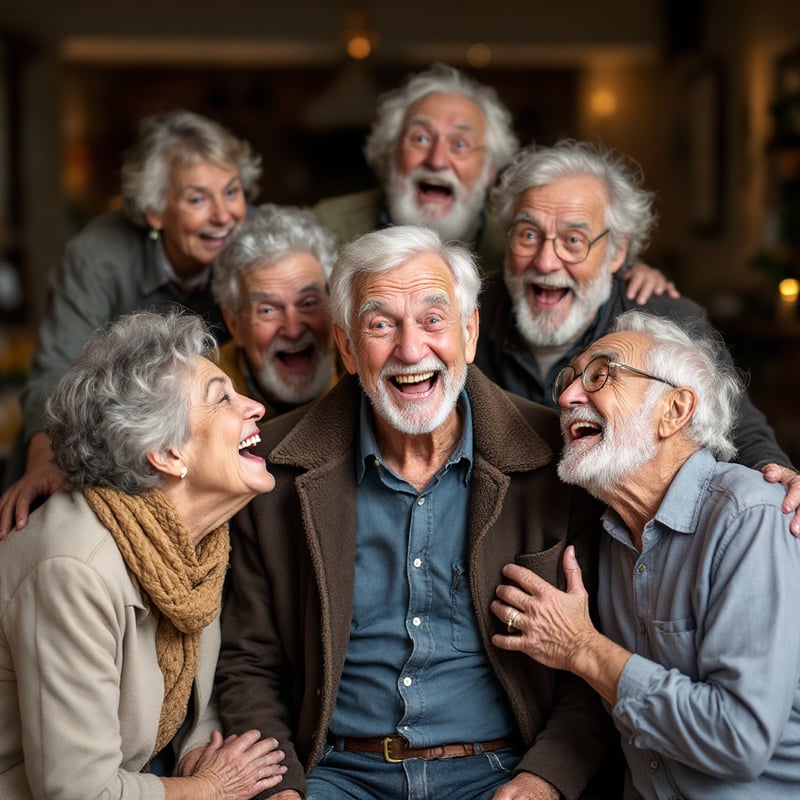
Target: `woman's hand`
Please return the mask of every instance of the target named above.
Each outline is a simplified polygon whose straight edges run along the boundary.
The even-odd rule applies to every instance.
[[[47,498],[62,487],[64,479],[63,473],[52,461],[53,456],[49,438],[43,433],[37,433],[32,438],[29,446],[26,471],[22,477],[8,488],[0,498],[0,541],[15,527],[20,530],[27,524],[29,512],[34,501],[39,497]]]
[[[207,798],[211,800],[246,800],[265,790],[272,788],[280,783],[287,768],[280,763],[285,757],[274,737],[261,740],[259,731],[252,730],[240,735],[232,735],[223,740],[222,734],[215,730],[209,743],[204,747],[195,748],[182,759],[178,769],[178,778],[163,778],[167,800],[175,800]]]
[[[670,297],[675,298],[680,297],[680,292],[676,289],[675,284],[671,281],[660,271],[640,261],[632,267],[624,276],[626,283],[626,295],[628,299],[635,300],[638,305],[644,305],[652,295],[661,295],[665,293]]]

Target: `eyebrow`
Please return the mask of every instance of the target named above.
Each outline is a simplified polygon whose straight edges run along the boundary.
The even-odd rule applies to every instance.
[[[188,191],[192,191],[204,193],[207,193],[211,191],[207,186],[203,186],[189,183],[181,187],[181,192]],[[240,175],[234,175],[225,185],[226,190],[234,183],[241,182]]]
[[[274,293],[262,291],[255,291],[248,294],[248,300],[252,302],[265,301],[263,300],[274,302],[280,299],[279,296]],[[297,294],[311,291],[324,292],[324,288],[323,285],[317,282],[313,282],[300,288]]]
[[[607,359],[611,362],[619,362],[619,353],[615,351],[598,351],[593,353],[587,358],[585,363],[587,364],[596,357],[603,357]],[[575,369],[575,362],[583,356],[587,355],[587,351],[585,351],[574,358],[569,364]]]
[[[369,313],[380,310],[386,306],[386,301],[381,299],[366,299],[359,308],[358,317],[360,320]],[[445,293],[435,293],[427,296],[423,298],[423,305],[427,306],[434,305],[441,305],[450,308],[451,304],[451,298]]]
[[[429,118],[425,117],[416,116],[409,119],[406,127],[406,131],[410,126],[419,125],[430,130],[434,127]],[[477,135],[477,130],[475,126],[468,123],[463,122],[451,125],[448,130],[452,131],[452,130],[469,132]]]
[[[521,212],[512,218],[512,226],[519,222],[527,222],[537,226],[542,227],[538,221],[528,212]],[[590,223],[586,221],[567,221],[565,225],[558,227],[561,229],[579,229],[589,231],[591,227]]]

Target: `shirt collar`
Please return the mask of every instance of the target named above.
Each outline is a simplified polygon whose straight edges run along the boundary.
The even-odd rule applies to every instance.
[[[210,278],[211,270],[210,266],[198,275],[189,279],[185,279],[178,276],[170,262],[164,249],[162,240],[158,239],[156,251],[156,257],[159,269],[166,282],[178,288],[184,293],[189,294],[195,291],[204,289],[208,284]]]
[[[663,526],[675,532],[691,535],[696,531],[707,486],[711,479],[717,462],[711,452],[705,449],[700,449],[691,455],[683,464],[671,482],[653,520]],[[604,513],[602,519],[605,528],[614,538],[629,542],[630,534],[617,513],[609,507]]]

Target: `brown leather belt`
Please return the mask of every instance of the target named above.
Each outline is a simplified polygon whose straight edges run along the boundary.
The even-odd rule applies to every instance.
[[[515,746],[515,742],[507,738],[502,738],[482,743],[462,743],[420,748],[411,748],[402,736],[395,735],[386,737],[372,738],[339,738],[332,740],[338,748],[347,751],[378,753],[382,754],[387,762],[396,763],[410,758],[431,759],[444,759],[474,756],[484,752],[489,752]]]

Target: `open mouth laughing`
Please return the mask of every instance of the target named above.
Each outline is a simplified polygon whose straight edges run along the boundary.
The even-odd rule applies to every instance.
[[[439,371],[429,370],[424,372],[396,374],[390,377],[389,381],[397,390],[406,395],[426,396],[432,391],[438,380],[439,376]]]
[[[239,455],[244,458],[250,460],[254,460],[259,462],[263,462],[263,459],[251,452],[252,448],[253,448],[262,441],[259,433],[255,432],[244,439],[238,444]]]

